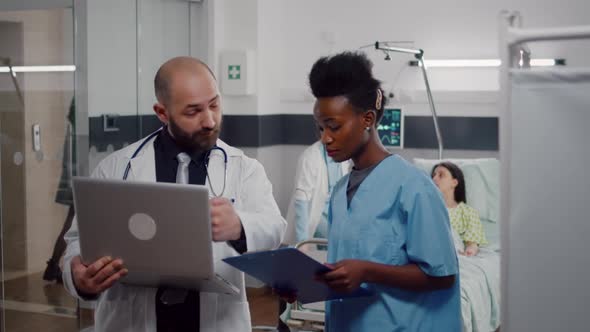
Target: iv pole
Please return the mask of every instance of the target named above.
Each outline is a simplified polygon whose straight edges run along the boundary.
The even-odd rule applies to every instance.
[[[424,63],[424,51],[421,49],[413,49],[393,47],[388,46],[382,42],[376,41],[374,45],[376,50],[380,50],[385,52],[389,56],[389,52],[396,52],[400,53],[413,54],[418,61],[422,71],[423,77],[425,83],[428,101],[432,115],[438,146],[438,157],[441,161],[443,150],[443,145],[441,133],[439,128],[437,116],[429,83],[427,75],[426,67]]]

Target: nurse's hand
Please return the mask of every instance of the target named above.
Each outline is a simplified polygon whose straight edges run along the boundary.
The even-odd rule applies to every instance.
[[[210,209],[212,228],[212,235],[213,241],[220,242],[234,240],[238,240],[240,237],[242,229],[242,225],[240,219],[235,210],[231,202],[225,198],[212,198],[210,201]]]
[[[351,292],[357,289],[364,282],[367,264],[368,262],[360,260],[354,260],[350,259],[340,261],[334,264],[325,264],[333,270],[318,276],[318,280],[325,282],[332,289],[339,292]]]
[[[110,257],[103,257],[91,264],[87,266],[82,263],[80,256],[76,256],[72,258],[71,267],[74,284],[79,293],[88,296],[94,296],[113,286],[113,284],[128,273],[128,271],[123,265],[123,261],[120,259],[113,259]]]

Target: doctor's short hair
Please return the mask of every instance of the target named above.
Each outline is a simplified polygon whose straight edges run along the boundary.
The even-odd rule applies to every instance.
[[[364,113],[370,110],[376,110],[376,127],[382,117],[384,108],[387,100],[381,87],[381,82],[373,77],[372,70],[373,64],[364,53],[347,51],[342,53],[318,59],[312,67],[309,77],[309,82],[314,98],[343,96],[347,98],[348,102],[360,113]]]
[[[466,203],[466,195],[465,182],[463,173],[459,167],[455,164],[449,161],[445,161],[435,165],[432,169],[431,174],[431,178],[432,178],[437,167],[443,167],[447,169],[450,173],[452,177],[458,181],[458,185],[455,187],[454,194],[455,201],[459,203],[461,202]]]

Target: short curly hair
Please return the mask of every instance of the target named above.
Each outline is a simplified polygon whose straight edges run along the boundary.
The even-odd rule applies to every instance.
[[[381,87],[381,82],[373,77],[372,70],[373,64],[364,53],[348,51],[334,55],[320,58],[314,64],[309,75],[309,82],[313,95],[317,98],[342,96],[346,97],[351,105],[360,113],[364,113],[370,110],[375,110],[377,115],[375,126],[379,123],[383,114],[384,107],[387,101],[385,96]]]

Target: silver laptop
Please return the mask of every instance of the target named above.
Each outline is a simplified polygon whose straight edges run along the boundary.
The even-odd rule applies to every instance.
[[[128,284],[154,287],[165,286],[198,290],[204,292],[239,294],[238,288],[214,272],[208,191],[205,186],[164,183],[135,182],[119,180],[96,179],[84,177],[73,177],[74,201],[78,224],[82,259],[86,264],[91,263],[104,256],[109,256],[122,259],[129,272],[121,281]]]

